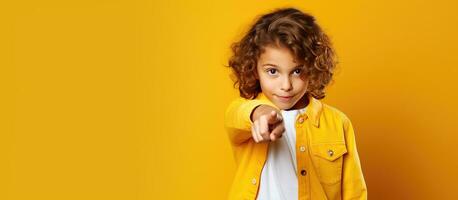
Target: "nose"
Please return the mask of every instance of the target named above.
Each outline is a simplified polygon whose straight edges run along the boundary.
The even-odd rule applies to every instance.
[[[290,91],[292,89],[292,85],[291,81],[289,77],[284,77],[286,78],[283,78],[281,85],[281,90],[286,91]]]

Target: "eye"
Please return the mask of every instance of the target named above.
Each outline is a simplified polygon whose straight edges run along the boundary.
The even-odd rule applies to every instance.
[[[292,72],[297,75],[301,74],[302,70],[303,69],[296,69]]]
[[[277,70],[275,69],[269,69],[268,68],[267,73],[271,75],[275,75],[277,72]]]

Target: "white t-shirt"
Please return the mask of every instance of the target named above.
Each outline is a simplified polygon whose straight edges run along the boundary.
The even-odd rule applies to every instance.
[[[305,112],[305,107],[301,109],[295,110],[281,111],[285,127],[285,131],[282,137],[273,142],[270,142],[268,152],[267,158],[262,171],[259,190],[257,200],[298,200],[298,189],[296,151],[295,152],[296,140],[295,121],[297,114]]]

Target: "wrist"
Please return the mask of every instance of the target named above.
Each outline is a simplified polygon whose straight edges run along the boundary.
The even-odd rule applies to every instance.
[[[272,110],[276,111],[278,110],[273,107],[268,105],[261,104],[263,105],[256,106],[253,110],[250,116],[251,121],[253,122],[257,119],[262,115],[267,114],[269,114]]]
[[[253,109],[250,115],[250,118],[251,122],[254,122],[254,119],[256,119],[255,116],[256,110],[261,106],[263,105],[259,105],[254,108]]]

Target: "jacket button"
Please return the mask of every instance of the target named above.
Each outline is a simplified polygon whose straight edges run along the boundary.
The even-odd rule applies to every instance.
[[[251,181],[253,185],[256,185],[256,181],[257,183],[256,178],[253,178]]]
[[[302,169],[304,170],[301,170],[301,175],[304,176],[307,174],[306,170]]]
[[[333,156],[334,153],[333,150],[328,150],[328,152],[329,156]]]
[[[298,121],[301,125],[304,121],[304,118],[303,117],[299,117]]]
[[[305,147],[304,146],[300,146],[300,151],[303,152],[305,151]]]

